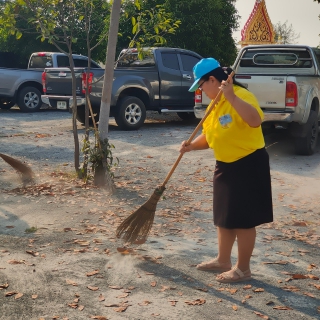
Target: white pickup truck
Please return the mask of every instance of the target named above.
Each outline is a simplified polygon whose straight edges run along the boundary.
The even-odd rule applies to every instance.
[[[249,90],[255,94],[264,113],[263,127],[288,128],[294,139],[296,153],[302,155],[310,155],[314,153],[318,138],[320,117],[319,112],[320,90],[320,49],[302,45],[257,45],[244,47],[239,53],[232,68],[235,70],[235,79],[245,85]],[[210,101],[205,94],[203,96],[201,90],[195,91],[195,105],[194,110],[197,118],[202,118],[206,108]]]

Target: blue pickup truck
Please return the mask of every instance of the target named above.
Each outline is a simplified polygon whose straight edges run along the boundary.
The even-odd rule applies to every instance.
[[[146,117],[146,111],[150,110],[162,113],[177,113],[182,120],[194,118],[194,95],[187,90],[193,82],[193,67],[202,57],[197,53],[187,50],[175,48],[146,48],[142,55],[135,49],[126,49],[121,52],[115,66],[112,93],[110,116],[114,118],[120,129],[125,130],[136,130],[142,126]],[[46,68],[43,75],[45,92],[42,96],[42,101],[52,106],[62,106],[69,107],[69,102],[72,97],[72,84],[70,68]],[[89,68],[92,75],[92,82],[90,86],[90,100],[97,121],[99,116],[103,82],[104,70],[97,68]],[[84,123],[85,119],[85,102],[83,84],[87,68],[75,68],[77,87],[77,120]]]

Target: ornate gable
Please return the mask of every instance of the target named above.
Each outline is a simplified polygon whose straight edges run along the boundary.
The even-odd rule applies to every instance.
[[[244,27],[241,31],[241,39],[240,43],[242,47],[249,45],[267,44],[271,44],[275,43],[274,39],[275,33],[266,8],[265,0],[256,0],[254,7]]]

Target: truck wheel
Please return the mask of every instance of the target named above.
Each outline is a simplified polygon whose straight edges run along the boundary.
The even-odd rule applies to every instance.
[[[21,111],[26,112],[34,112],[39,110],[42,104],[40,91],[37,88],[33,87],[25,87],[20,90],[18,94],[17,103]]]
[[[180,119],[185,120],[191,120],[195,119],[195,115],[194,112],[177,112],[177,116],[178,115]]]
[[[14,102],[12,100],[4,98],[1,98],[0,101],[0,108],[3,109],[8,110],[12,107],[14,106]]]
[[[76,118],[80,123],[85,124],[85,109],[84,107],[80,108],[78,106],[77,110],[77,114]],[[99,121],[99,114],[97,114],[94,116],[95,122],[97,122]],[[89,125],[93,126],[93,122],[91,117],[89,114]]]
[[[317,143],[319,131],[319,126],[317,117],[317,113],[311,109],[310,113],[309,118],[305,126],[307,126],[307,133],[305,137],[299,137],[295,138],[295,149],[297,154],[302,155],[311,155],[314,153]]]
[[[144,103],[138,98],[132,96],[128,96],[120,100],[117,106],[117,110],[115,116],[115,120],[118,126],[122,130],[136,130],[140,128],[143,124],[145,120],[146,116],[146,109]]]

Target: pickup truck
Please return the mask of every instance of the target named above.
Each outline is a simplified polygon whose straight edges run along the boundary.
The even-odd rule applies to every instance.
[[[256,45],[242,48],[238,55],[232,68],[235,72],[235,79],[245,85],[251,92],[255,94],[264,113],[264,117],[262,127],[288,129],[294,139],[295,149],[296,153],[302,155],[310,155],[314,153],[316,146],[318,137],[320,116],[319,112],[320,90],[320,49],[302,45]],[[206,108],[209,103],[209,99],[198,90],[195,93],[195,103],[194,110],[197,118],[202,118]]]
[[[68,56],[62,53],[52,52],[36,52],[29,57],[28,69],[21,69],[0,67],[0,109],[9,109],[16,104],[18,105],[21,111],[28,112],[38,111],[42,104],[41,98],[42,90],[42,76],[43,70],[47,67],[68,67],[69,63]],[[73,56],[74,62],[77,67],[82,67],[87,66],[88,57],[74,54]],[[8,59],[11,58],[3,53],[0,58]],[[92,61],[92,66],[99,68],[98,64]],[[1,65],[10,65],[4,61]]]
[[[160,48],[144,48],[142,58],[138,53],[137,49],[128,49],[121,52],[115,66],[111,101],[110,116],[114,118],[119,128],[123,130],[136,130],[142,126],[146,117],[146,110],[157,111],[161,113],[176,112],[181,119],[187,119],[194,118],[194,101],[193,94],[187,91],[193,80],[192,68],[202,57],[198,54],[188,50],[173,48]],[[43,77],[45,94],[42,95],[42,101],[52,106],[61,105],[73,107],[71,87],[72,86],[71,73],[69,69],[59,69],[51,68],[45,69]],[[99,116],[102,91],[104,70],[91,68],[92,80],[90,87],[90,101],[97,121]],[[83,85],[87,69],[76,68],[77,94],[77,117],[78,121],[85,123],[85,92]]]

